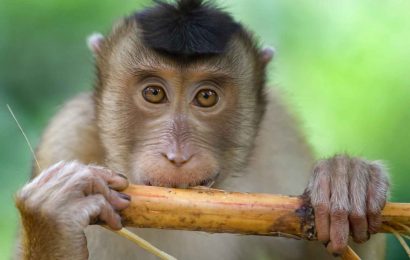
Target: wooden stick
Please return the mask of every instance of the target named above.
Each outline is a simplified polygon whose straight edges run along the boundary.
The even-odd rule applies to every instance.
[[[124,225],[134,227],[202,231],[214,233],[229,233],[274,236],[281,236],[300,239],[316,240],[313,210],[308,201],[301,196],[296,197],[278,195],[229,192],[212,189],[178,189],[131,185],[125,192],[132,197],[131,206],[121,213],[124,220]],[[407,233],[403,226],[410,226],[410,205],[405,203],[387,203],[382,213],[383,225],[379,232],[392,232],[385,228],[386,224],[398,232]]]
[[[359,260],[361,259],[354,251],[349,245],[343,254],[342,253],[341,259],[344,260]]]

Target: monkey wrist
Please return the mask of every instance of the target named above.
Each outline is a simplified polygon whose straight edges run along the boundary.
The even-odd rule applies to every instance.
[[[21,248],[23,253],[23,259],[88,259],[88,251],[86,247],[86,240],[84,232],[77,233],[67,232],[63,229],[54,227],[48,223],[42,222],[31,222],[27,219],[22,221],[23,223]]]

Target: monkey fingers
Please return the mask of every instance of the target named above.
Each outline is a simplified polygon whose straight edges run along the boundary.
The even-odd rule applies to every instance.
[[[329,216],[330,194],[330,177],[328,173],[328,169],[327,165],[325,161],[319,161],[315,167],[314,170],[313,176],[309,184],[308,191],[310,195],[314,209],[315,213],[315,224],[317,232],[317,236],[318,240],[324,243],[328,243],[330,239],[330,220]]]
[[[349,192],[348,188],[349,180],[348,172],[349,158],[342,156],[337,156],[331,159],[319,161],[315,166],[313,175],[308,188],[311,198],[312,204],[315,210],[315,223],[319,240],[325,243],[329,252],[335,254],[341,254],[347,248],[349,232],[349,221],[348,217],[349,209]]]
[[[388,180],[387,175],[381,164],[376,162],[370,162],[357,158],[350,158],[347,156],[336,156],[330,159],[319,161],[315,166],[313,175],[308,187],[308,191],[315,211],[315,221],[318,240],[325,242],[329,252],[335,254],[341,254],[347,247],[349,230],[355,242],[361,243],[368,240],[370,234],[374,233],[380,228],[381,222],[381,211],[385,204],[387,195],[388,185]]]
[[[101,221],[108,225],[111,229],[117,230],[122,229],[121,218],[104,196],[100,194],[95,194],[86,197],[73,205],[75,208],[79,209],[77,213],[85,215],[79,219],[87,221],[79,224],[82,226],[87,226],[88,224],[97,222]]]
[[[327,248],[332,253],[341,254],[346,248],[348,243],[349,229],[348,213],[350,208],[349,199],[349,192],[348,188],[349,182],[349,177],[348,173],[349,169],[349,158],[344,156],[338,156],[326,161],[330,164],[329,168],[331,171],[329,172],[330,176],[330,211],[331,215],[330,228],[330,243]]]
[[[351,161],[349,173],[350,178],[349,185],[349,196],[350,210],[349,214],[350,230],[354,241],[358,243],[362,243],[366,241],[370,238],[368,231],[368,224],[366,214],[367,209],[366,206],[366,195],[368,187],[369,179],[369,175],[370,175],[367,163],[359,159],[353,158]]]
[[[128,207],[131,199],[129,195],[116,191],[117,190],[123,190],[127,187],[129,183],[125,176],[117,174],[110,170],[109,169],[97,166],[88,166],[95,178],[88,186],[88,194],[92,194],[100,192],[108,201],[112,206],[116,210],[122,210]]]
[[[121,191],[127,188],[129,184],[127,177],[121,174],[118,174],[111,170],[107,168],[102,167],[93,165],[88,165],[90,166],[87,166],[92,172],[100,177],[106,181],[109,187],[115,190]]]
[[[63,192],[73,192],[73,187],[77,188],[79,193],[88,196],[96,194],[101,194],[112,206],[116,210],[120,210],[124,209],[129,206],[130,198],[128,195],[118,192],[110,188],[108,183],[111,183],[114,187],[122,189],[128,186],[128,181],[120,176],[116,175],[111,171],[100,167],[84,166],[74,174],[65,184],[61,190]]]
[[[347,246],[348,242],[349,232],[349,228],[348,215],[347,211],[337,211],[331,213],[330,230],[330,241],[327,246],[327,249],[330,253],[338,255],[343,253]]]
[[[380,227],[382,223],[381,212],[385,205],[387,199],[387,195],[389,184],[388,176],[385,169],[383,165],[377,162],[373,162],[370,166],[370,178],[367,191],[367,212],[368,230],[370,234],[375,234]]]
[[[60,171],[66,164],[66,162],[62,161],[61,161],[57,163],[44,170],[44,171],[35,178],[33,180],[29,185],[31,186],[35,185],[36,186],[40,186],[46,183]]]

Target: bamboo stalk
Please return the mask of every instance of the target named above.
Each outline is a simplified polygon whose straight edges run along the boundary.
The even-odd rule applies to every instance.
[[[301,196],[297,197],[277,195],[230,192],[212,189],[179,189],[132,185],[124,192],[132,196],[131,205],[122,214],[124,225],[134,227],[202,231],[214,233],[229,233],[272,236],[282,236],[299,239],[316,240],[313,211],[308,201]],[[410,226],[410,205],[405,203],[387,203],[382,213],[383,225],[379,232],[390,232],[386,225],[399,232],[408,233],[403,226]]]

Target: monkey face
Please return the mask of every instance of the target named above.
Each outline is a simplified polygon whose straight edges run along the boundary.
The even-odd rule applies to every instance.
[[[260,81],[255,74],[256,67],[254,53],[237,40],[232,42],[226,53],[207,57],[186,58],[172,56],[157,52],[144,46],[136,35],[125,31],[123,36],[117,35],[105,43],[97,60],[99,80],[96,97],[98,126],[101,130],[101,139],[106,150],[107,164],[110,168],[127,174],[132,182],[158,186],[185,187],[200,185],[210,185],[245,166],[256,134],[265,103]]]
[[[134,108],[141,117],[133,119],[140,120],[140,132],[135,133],[137,142],[132,152],[135,157],[133,161],[131,179],[150,185],[183,187],[198,185],[210,185],[219,174],[221,170],[218,160],[221,152],[217,147],[222,147],[223,138],[230,133],[217,131],[219,125],[223,126],[223,118],[227,117],[228,107],[235,106],[235,91],[209,75],[188,70],[176,70],[163,71],[137,77],[130,94],[134,102]]]

